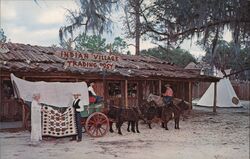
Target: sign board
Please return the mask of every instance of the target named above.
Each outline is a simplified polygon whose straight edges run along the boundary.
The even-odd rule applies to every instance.
[[[73,67],[92,68],[97,68],[110,69],[114,69],[115,67],[114,61],[115,62],[119,61],[119,57],[118,56],[106,54],[82,53],[74,51],[69,52],[67,51],[60,51],[62,52],[58,52],[55,54],[61,58],[65,59],[65,62],[64,67]]]

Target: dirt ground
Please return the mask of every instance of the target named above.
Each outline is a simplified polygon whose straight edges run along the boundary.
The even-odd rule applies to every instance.
[[[30,140],[30,133],[26,131],[13,133],[5,132],[0,132],[0,159],[54,159],[58,158],[63,159],[83,159],[87,158],[96,159],[112,159],[116,158],[127,159],[237,159],[249,159],[249,104],[248,102],[244,108],[232,109],[218,109],[216,115],[212,113],[212,108],[195,107],[187,119],[180,122],[180,130],[175,130],[173,120],[169,124],[169,130],[167,131],[161,128],[159,124],[153,124],[153,129],[148,129],[147,125],[140,123],[140,129],[141,133],[130,133],[126,132],[126,124],[123,125],[123,136],[121,136],[116,133],[108,133],[105,137],[99,138],[92,138],[85,134],[82,142],[80,143],[69,141],[70,138],[61,138],[56,140],[44,141],[37,145],[31,145]]]

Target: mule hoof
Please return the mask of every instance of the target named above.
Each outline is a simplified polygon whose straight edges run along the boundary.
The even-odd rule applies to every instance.
[[[131,132],[129,131],[131,130],[127,129],[128,132]]]
[[[112,133],[115,131],[111,130],[109,131]]]
[[[140,131],[137,131],[137,133],[140,133]]]
[[[122,133],[119,133],[117,134],[122,135]]]

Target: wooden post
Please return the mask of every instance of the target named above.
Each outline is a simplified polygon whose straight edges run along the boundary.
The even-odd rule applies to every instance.
[[[189,96],[188,101],[190,103],[189,112],[191,111],[192,107],[192,82],[189,81],[189,95],[188,98]]]
[[[214,95],[213,108],[213,112],[216,113],[216,108],[217,102],[216,104],[217,100],[217,82],[214,82]]]
[[[27,127],[26,114],[24,103],[22,103],[22,126],[25,130]],[[23,77],[21,78],[25,80],[25,77]]]
[[[26,124],[25,119],[26,119],[25,115],[25,111],[24,104],[22,104],[22,126],[25,130],[26,128]]]
[[[128,86],[128,82],[129,81],[125,80],[125,87],[124,92],[125,90],[124,94],[125,92],[125,108],[128,108],[128,89],[127,84]]]
[[[159,80],[159,94],[161,97],[161,90],[162,84],[161,80]]]

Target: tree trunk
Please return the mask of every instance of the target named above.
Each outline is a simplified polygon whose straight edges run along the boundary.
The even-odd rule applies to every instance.
[[[136,19],[135,26],[135,43],[136,45],[135,50],[136,48],[135,52],[135,55],[139,55],[140,53],[140,0],[135,0],[135,4],[134,8],[135,12],[135,21]]]

